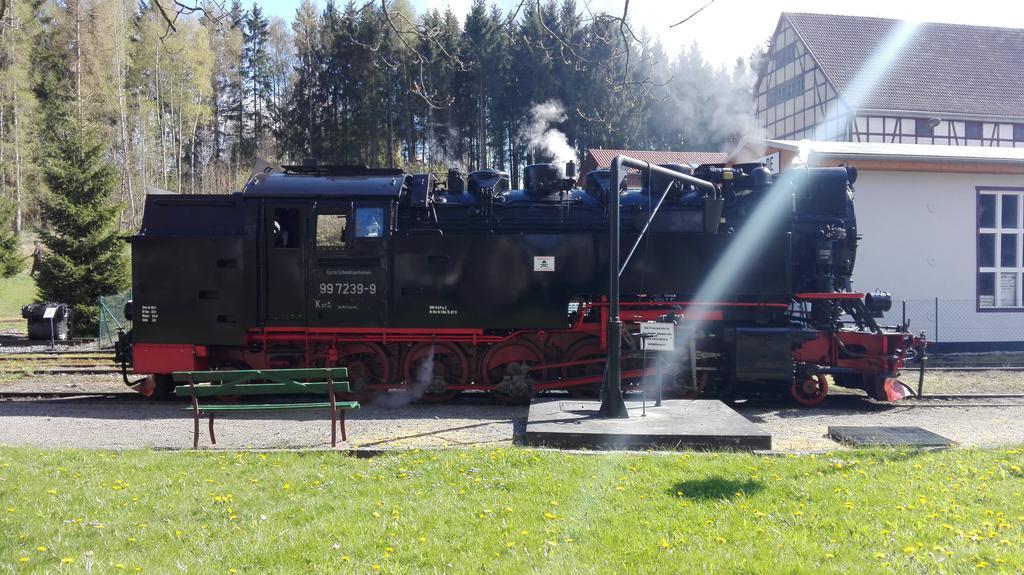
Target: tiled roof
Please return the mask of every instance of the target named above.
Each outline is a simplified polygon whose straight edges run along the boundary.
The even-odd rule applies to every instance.
[[[884,61],[879,50],[905,23],[899,20],[826,14],[783,13],[837,90],[850,105],[860,110],[874,110],[969,115],[1018,118],[1024,117],[1024,30],[1020,29],[937,23],[921,23],[872,86],[858,86],[857,77],[867,65]]]
[[[615,157],[619,155],[625,155],[635,159],[653,164],[675,163],[680,164],[706,164],[725,163],[728,154],[715,152],[690,152],[682,151],[678,152],[666,151],[632,150],[591,149],[587,151],[595,158],[598,167],[607,168]]]

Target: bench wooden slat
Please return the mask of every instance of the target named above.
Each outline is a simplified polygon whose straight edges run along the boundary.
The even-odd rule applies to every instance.
[[[330,371],[332,379],[347,379],[347,368],[341,367],[331,368],[306,368],[259,370],[204,371],[176,372],[172,374],[174,382],[187,383],[191,380],[196,383],[245,379],[251,380],[256,379],[269,379],[273,381],[310,379],[315,378],[321,379],[326,377],[328,371]]]
[[[295,403],[273,404],[241,404],[209,405],[199,406],[200,413],[207,412],[250,411],[277,410],[318,409],[328,408],[332,405],[328,402],[317,402],[313,403]],[[335,402],[338,409],[359,409],[359,403],[357,402]],[[191,411],[193,407],[184,407],[183,410]]]
[[[295,383],[291,384],[265,383],[247,383],[234,385],[198,384],[194,387],[196,397],[210,397],[226,395],[237,395],[241,396],[252,395],[323,394],[328,391],[328,384],[324,382],[316,382],[312,383]],[[350,387],[347,381],[335,381],[333,385],[336,393],[343,393],[350,392]],[[179,396],[190,396],[192,392],[192,387],[188,385],[177,385],[174,393]]]

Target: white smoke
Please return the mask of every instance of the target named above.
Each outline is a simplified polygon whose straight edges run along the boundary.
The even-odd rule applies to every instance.
[[[531,109],[531,119],[523,133],[523,139],[526,143],[528,152],[533,153],[539,152],[550,157],[552,161],[563,166],[570,161],[577,162],[576,152],[569,143],[565,134],[553,127],[553,124],[560,123],[566,119],[564,106],[556,100],[552,99],[542,103],[534,105]]]
[[[434,379],[435,350],[432,344],[429,354],[418,364],[413,382],[406,382],[408,389],[400,392],[381,394],[375,398],[374,405],[387,409],[400,408],[420,399],[427,391]]]

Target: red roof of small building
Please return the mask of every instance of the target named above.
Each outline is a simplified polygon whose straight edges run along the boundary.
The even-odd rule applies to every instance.
[[[598,149],[588,149],[588,156],[592,156],[596,161],[597,167],[604,168],[609,167],[613,159],[619,155],[624,155],[653,164],[675,163],[680,164],[710,164],[725,163],[729,155],[719,152],[669,151],[632,150]]]

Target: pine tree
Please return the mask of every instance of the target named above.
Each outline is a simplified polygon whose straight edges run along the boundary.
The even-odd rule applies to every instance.
[[[18,236],[14,229],[15,210],[13,205],[5,199],[0,196],[0,277],[8,278],[17,274],[22,268],[23,261],[20,254]]]
[[[117,171],[107,160],[105,147],[90,130],[65,116],[64,126],[46,147],[44,169],[45,178],[50,190],[41,202],[42,212],[51,227],[41,231],[41,238],[45,248],[38,275],[39,296],[42,300],[66,303],[73,307],[73,329],[79,333],[94,333],[98,324],[98,301],[100,297],[120,292],[128,285],[127,268],[123,253],[124,246],[118,238],[117,207],[112,200],[117,188]]]
[[[271,95],[272,89],[271,66],[268,44],[269,40],[269,22],[258,5],[254,2],[252,10],[244,17],[242,63],[240,68],[245,94],[244,100],[245,114],[252,139],[243,150],[244,156],[251,160],[264,149],[266,132],[270,125],[272,100]]]

